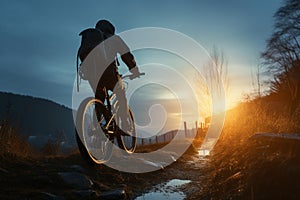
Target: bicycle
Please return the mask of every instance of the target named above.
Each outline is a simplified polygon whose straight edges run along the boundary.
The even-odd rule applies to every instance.
[[[136,148],[136,132],[133,113],[129,107],[129,114],[127,120],[129,124],[129,128],[126,132],[122,131],[122,121],[118,113],[119,106],[118,104],[118,100],[115,93],[108,94],[110,93],[104,87],[105,94],[105,98],[104,102],[93,97],[89,97],[82,101],[77,111],[76,124],[76,139],[81,155],[90,163],[102,164],[109,160],[113,151],[113,146],[116,142],[120,148],[128,154],[130,154],[134,152]],[[127,78],[131,80],[146,74],[141,72],[138,76],[127,75],[122,77],[122,81]]]

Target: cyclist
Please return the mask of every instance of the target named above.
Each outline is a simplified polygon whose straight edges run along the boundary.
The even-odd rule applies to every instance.
[[[106,69],[100,79],[97,85],[95,93],[95,97],[103,102],[105,99],[105,91],[102,89],[105,88],[109,90],[114,91],[119,102],[119,110],[118,114],[120,115],[122,123],[122,131],[127,132],[130,128],[127,119],[129,115],[127,101],[125,93],[125,89],[120,75],[118,72],[118,66],[119,64],[117,58],[117,53],[121,54],[121,60],[125,63],[132,74],[131,76],[132,78],[140,76],[140,73],[135,61],[134,57],[130,51],[129,47],[126,44],[119,36],[115,35],[115,27],[107,20],[102,19],[97,22],[95,28],[103,33],[105,46],[105,52],[107,59],[113,61]]]

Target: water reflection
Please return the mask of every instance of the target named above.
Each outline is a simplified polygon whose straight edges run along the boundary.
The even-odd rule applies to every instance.
[[[154,187],[153,190],[136,198],[136,200],[158,200],[156,199],[163,200],[167,200],[171,199],[182,200],[186,197],[184,193],[180,191],[178,191],[178,188],[183,185],[192,182],[189,180],[183,180],[177,179],[173,179],[164,184],[160,184]]]
[[[205,149],[201,149],[199,150],[198,151],[198,155],[202,157],[203,156],[208,156],[210,154],[210,150]]]

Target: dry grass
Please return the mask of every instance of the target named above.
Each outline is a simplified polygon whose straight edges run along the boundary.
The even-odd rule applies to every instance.
[[[216,146],[215,152],[218,152],[218,150],[228,149],[229,145],[231,147],[230,150],[233,151],[235,146],[238,150],[246,147],[250,137],[256,133],[266,132],[275,133],[295,133],[300,132],[300,117],[298,116],[300,113],[300,107],[299,112],[295,112],[293,116],[286,114],[283,109],[281,112],[271,110],[265,107],[264,104],[257,102],[249,102],[241,104],[234,109],[227,111],[226,118],[222,133],[217,145]]]
[[[224,139],[228,139],[228,137],[233,136],[235,137],[239,135],[242,137],[248,137],[257,132],[274,132],[278,133],[291,132],[300,132],[299,112],[295,112],[293,116],[290,115],[285,112],[284,109],[276,108],[276,110],[273,110],[265,106],[268,103],[252,102],[247,103],[242,103],[236,108],[227,112],[225,125],[222,134]]]
[[[205,198],[222,199],[255,199],[290,198],[299,197],[299,191],[300,187],[295,177],[300,177],[300,160],[299,155],[300,145],[299,141],[272,140],[264,139],[255,140],[249,138],[254,134],[258,132],[287,133],[293,133],[300,132],[300,124],[299,111],[292,116],[279,109],[270,109],[257,101],[240,104],[236,109],[228,111],[222,134],[211,156],[210,175],[210,181],[204,193]]]
[[[12,128],[6,120],[2,120],[0,124],[0,158],[10,158],[19,157],[21,158],[30,157],[34,156],[33,151],[28,142],[25,138],[20,135],[18,131],[14,128]]]
[[[62,155],[62,151],[60,143],[60,141],[54,141],[48,140],[48,141],[42,149],[38,150],[32,147],[29,143],[27,138],[23,136],[22,135],[18,129],[12,127],[7,120],[2,120],[0,123],[0,159],[4,159],[23,158],[36,159],[44,157],[54,156],[58,156]]]

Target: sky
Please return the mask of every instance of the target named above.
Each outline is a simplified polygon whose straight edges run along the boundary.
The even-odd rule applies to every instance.
[[[271,35],[273,28],[273,15],[282,4],[282,0],[266,1],[254,0],[250,1],[230,0],[225,1],[219,0],[161,1],[157,0],[147,1],[134,0],[130,1],[115,0],[109,1],[94,0],[90,1],[70,0],[61,1],[57,0],[47,1],[32,0],[22,1],[11,0],[0,2],[0,40],[2,48],[0,50],[0,91],[22,94],[45,98],[70,107],[72,103],[72,91],[75,75],[76,54],[81,40],[78,35],[83,29],[94,26],[99,19],[108,19],[114,24],[118,33],[135,28],[148,27],[161,27],[178,31],[192,38],[209,51],[215,46],[223,51],[228,63],[228,76],[230,83],[230,101],[234,102],[240,100],[244,93],[248,93],[253,90],[251,76],[251,72],[259,63],[260,53],[264,50],[267,38]],[[139,58],[135,57],[138,64]]]

